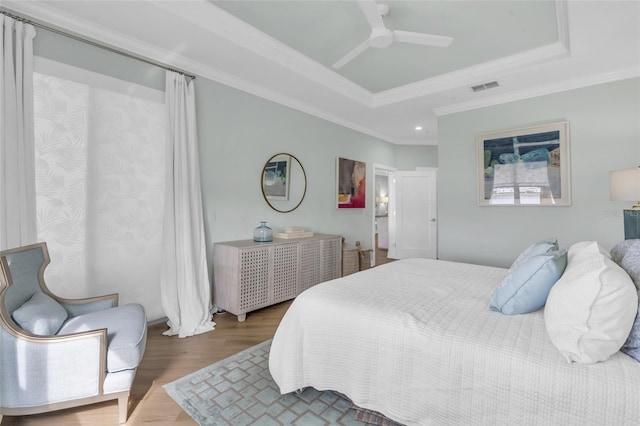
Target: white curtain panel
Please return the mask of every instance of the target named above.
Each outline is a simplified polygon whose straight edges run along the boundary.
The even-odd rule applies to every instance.
[[[0,250],[16,247],[36,242],[35,172],[33,116],[33,40],[36,34],[33,26],[13,19],[4,15],[0,15],[2,26],[2,65],[0,69],[0,202]]]
[[[167,71],[166,76],[165,98],[168,116],[166,163],[167,171],[166,178],[163,238],[163,259],[161,273],[161,289],[162,305],[168,320],[169,329],[164,334],[186,337],[213,330],[215,325],[211,318],[211,289],[207,267],[200,179],[197,133],[196,127],[194,81],[187,81],[187,77],[172,71]]]

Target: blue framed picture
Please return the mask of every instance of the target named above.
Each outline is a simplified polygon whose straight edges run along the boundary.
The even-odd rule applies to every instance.
[[[477,136],[478,186],[478,205],[485,206],[566,206],[571,205],[569,145],[569,123],[565,121],[550,124],[483,134]]]

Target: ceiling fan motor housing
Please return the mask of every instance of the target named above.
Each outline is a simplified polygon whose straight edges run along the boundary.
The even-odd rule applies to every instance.
[[[371,47],[379,48],[383,48],[387,47],[392,44],[394,39],[392,31],[386,28],[374,28],[371,32],[369,39],[369,43]]]

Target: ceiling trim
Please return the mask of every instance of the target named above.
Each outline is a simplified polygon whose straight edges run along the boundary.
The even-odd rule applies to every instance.
[[[177,4],[173,2],[153,2],[154,6],[168,11],[198,26],[271,61],[297,73],[341,95],[349,98],[365,106],[374,108],[401,102],[459,87],[473,85],[488,78],[492,79],[520,69],[570,56],[567,2],[563,0],[556,0],[556,20],[559,38],[558,42],[466,68],[374,94],[339,74],[242,21],[224,10],[205,0],[196,0]]]
[[[555,0],[558,41],[545,46],[483,63],[421,81],[380,92],[374,95],[372,107],[378,107],[409,100],[418,97],[461,87],[474,85],[484,81],[495,80],[499,77],[528,67],[568,57],[570,56],[569,30],[567,0]]]
[[[406,144],[424,144],[424,141],[418,141],[398,139],[362,126],[345,119],[339,116],[328,113],[324,110],[314,107],[295,98],[283,95],[275,91],[239,78],[235,76],[204,65],[198,62],[189,60],[182,58],[182,62],[197,75],[238,90],[316,117],[387,142],[403,145]],[[437,142],[427,142],[427,144],[437,144]]]
[[[568,0],[555,0],[556,11],[557,27],[559,43],[563,44],[570,52],[569,24],[568,13]]]
[[[4,1],[3,6],[32,20],[49,24],[55,27],[63,28],[68,32],[121,49],[142,57],[161,61],[166,64],[181,68],[195,74],[219,83],[291,108],[373,137],[385,141],[395,144],[413,144],[420,143],[413,140],[407,140],[397,139],[354,123],[341,117],[329,113],[293,98],[281,94],[274,91],[203,64],[186,58],[179,54],[123,35],[110,29],[105,29],[97,25],[87,23],[49,6],[45,2],[37,1],[22,2],[16,1]]]
[[[186,72],[190,72],[185,65],[190,62],[179,54],[130,37],[108,28],[80,19],[76,16],[70,15],[50,6],[44,1],[37,1],[1,0],[2,6],[35,22],[44,24],[79,37],[117,50],[119,49],[140,57],[145,60],[158,61],[169,67],[185,68]]]
[[[204,0],[196,0],[185,2],[148,2],[155,6],[171,12],[207,30],[301,75],[339,94],[370,108],[380,107],[422,96],[476,83],[505,74],[507,69],[511,71],[570,56],[567,1],[556,0],[557,21],[559,41],[549,45],[393,89],[374,94],[327,68],[250,26],[227,12]],[[325,110],[209,66],[186,58],[179,54],[135,39],[113,30],[78,18],[48,5],[46,1],[0,0],[2,6],[33,19],[98,42],[133,53],[143,58],[162,62],[234,88],[391,143],[409,145],[437,145],[437,140],[411,139],[394,138],[344,119]],[[638,69],[629,69],[558,83],[433,109],[434,113],[439,116],[573,89],[638,76]]]
[[[543,85],[533,88],[525,89],[472,101],[436,108],[433,111],[436,116],[442,116],[517,101],[571,90],[628,79],[640,77],[640,69],[637,67],[630,67],[614,71],[578,78],[555,82],[551,84]]]
[[[205,0],[184,2],[152,2],[154,6],[165,10],[247,50],[299,74],[333,91],[349,98],[363,105],[371,106],[373,94],[355,83],[286,45],[278,40],[260,31],[222,9]]]
[[[495,80],[504,75],[511,74],[515,71],[554,60],[568,57],[570,53],[566,47],[560,41],[552,44],[462,69],[425,80],[382,92],[374,96],[373,108],[409,100],[418,97],[442,92],[448,90],[466,86],[471,86],[489,80]]]

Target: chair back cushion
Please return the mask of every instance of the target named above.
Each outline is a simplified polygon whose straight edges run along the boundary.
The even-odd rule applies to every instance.
[[[7,261],[12,280],[12,285],[7,288],[3,300],[7,311],[10,315],[17,309],[31,299],[34,294],[42,292],[39,281],[39,275],[41,267],[45,264],[45,255],[43,250],[43,246],[37,246],[29,249],[11,253],[4,255]]]

